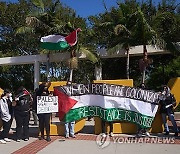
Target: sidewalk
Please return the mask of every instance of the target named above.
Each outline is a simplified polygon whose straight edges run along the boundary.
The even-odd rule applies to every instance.
[[[19,143],[14,140],[12,142],[5,144],[0,144],[0,154],[12,154],[10,153],[17,154],[36,154],[34,153],[43,154],[60,154],[58,153],[67,154],[94,154],[92,153],[99,154],[114,154],[125,153],[129,154],[144,153],[150,154],[154,153],[163,154],[167,153],[167,154],[171,153],[175,154],[180,152],[180,137],[174,138],[174,143],[172,144],[166,144],[154,143],[150,144],[149,142],[147,143],[124,143],[118,142],[114,143],[116,138],[116,137],[120,137],[122,139],[127,139],[133,137],[135,138],[135,135],[130,135],[124,134],[118,135],[110,139],[110,142],[108,146],[103,148],[99,146],[98,145],[96,141],[97,135],[93,135],[93,126],[94,122],[92,121],[86,121],[86,125],[81,132],[77,134],[77,136],[74,140],[73,138],[67,139],[61,136],[53,136],[51,137],[52,141],[51,142],[47,142],[44,140],[38,140],[37,137],[38,126],[34,126],[30,125],[30,140],[28,141],[23,141],[19,142]],[[15,121],[14,119],[10,133],[10,138],[14,139],[15,127]],[[152,137],[158,138],[162,139],[160,138],[166,137],[161,134],[152,134]],[[177,121],[178,126],[180,126],[180,121]],[[170,134],[170,137],[174,137],[173,134]],[[32,124],[32,121],[30,121],[30,124]]]

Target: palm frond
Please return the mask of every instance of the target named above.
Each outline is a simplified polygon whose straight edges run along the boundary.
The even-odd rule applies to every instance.
[[[44,12],[44,5],[43,0],[31,0],[31,1],[35,6],[39,8]]]
[[[103,22],[105,23],[100,23],[99,26],[102,27],[112,26],[113,24],[113,22]]]
[[[118,44],[113,47],[107,50],[109,51],[107,51],[110,55],[114,54],[123,49],[123,44]]]
[[[26,17],[26,22],[27,26],[34,28],[40,27],[43,28],[49,28],[49,26],[40,20],[36,17],[31,16],[27,16],[29,17]]]
[[[85,54],[88,60],[89,60],[94,63],[98,62],[98,58],[94,55],[96,54],[94,54],[86,48],[84,47],[80,47],[79,52]]]
[[[19,28],[18,28],[15,33],[16,34],[21,34],[30,33],[34,33],[34,28],[24,26]]]
[[[41,12],[43,11],[35,9],[30,12],[29,13],[27,16],[28,17],[37,17],[35,18],[41,17],[47,15],[47,13],[45,12]]]
[[[108,11],[105,1],[103,0],[103,5],[106,11],[107,13]]]
[[[117,25],[116,26],[114,29],[115,34],[118,35],[122,33],[126,33],[127,35],[131,35],[131,32],[126,28],[127,27],[121,24],[119,24]]]

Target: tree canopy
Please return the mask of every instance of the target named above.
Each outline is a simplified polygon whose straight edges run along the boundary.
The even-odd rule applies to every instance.
[[[146,68],[146,82],[147,86],[153,89],[159,89],[162,84],[166,84],[170,78],[176,77],[180,76],[180,22],[180,7],[176,0],[163,0],[157,5],[151,0],[144,2],[140,2],[135,0],[117,1],[117,6],[111,8],[103,13],[98,14],[94,16],[89,16],[88,19],[82,18],[76,14],[75,10],[64,5],[58,0],[20,0],[16,3],[4,2],[0,1],[0,57],[4,57],[39,54],[49,52],[39,48],[40,37],[51,34],[60,34],[65,36],[77,28],[81,28],[83,32],[79,33],[78,44],[73,48],[69,49],[69,52],[79,51],[87,54],[90,60],[91,61],[79,61],[79,69],[75,70],[73,82],[84,83],[90,82],[95,79],[94,74],[95,65],[101,64],[103,68],[103,79],[121,79],[126,78],[126,61],[124,58],[108,59],[104,60],[99,58],[99,63],[94,55],[99,55],[95,52],[97,48],[106,48],[109,52],[118,45],[123,48],[130,48],[136,45],[155,45],[172,53],[168,55],[147,56],[154,61]],[[20,86],[23,85],[27,88],[33,90],[33,65],[20,65],[18,66],[0,66],[0,85],[3,89],[8,88],[14,91]],[[67,80],[69,71],[69,68],[67,62],[61,63],[51,64],[51,72],[54,80]],[[136,87],[141,83],[141,75],[138,63],[142,57],[130,57],[129,66],[129,77],[133,79]],[[46,66],[43,62],[41,65],[41,79],[45,81],[45,74]]]

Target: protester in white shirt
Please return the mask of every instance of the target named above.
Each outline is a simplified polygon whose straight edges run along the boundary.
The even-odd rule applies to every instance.
[[[1,97],[0,102],[0,113],[3,126],[3,130],[0,135],[0,143],[6,144],[4,143],[9,142],[12,140],[8,139],[8,135],[11,125],[11,115],[9,111],[8,102],[7,102],[11,95],[10,91],[6,90],[5,90]]]

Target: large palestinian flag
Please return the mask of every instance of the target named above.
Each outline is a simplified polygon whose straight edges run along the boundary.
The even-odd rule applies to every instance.
[[[41,48],[42,48],[50,50],[63,50],[69,47],[74,46],[77,42],[77,33],[82,30],[79,28],[78,28],[67,36],[66,37],[59,35],[49,35],[41,38],[40,43],[41,41],[41,46],[40,44]]]
[[[60,86],[54,88],[54,94],[58,96],[59,110],[59,116],[60,120],[63,120],[67,122],[78,120],[90,116],[95,117],[93,116],[99,117],[105,121],[126,121],[134,123],[138,125],[143,128],[150,128],[158,108],[158,102],[159,94],[155,92],[138,88],[117,85],[105,84],[91,84],[87,85],[79,84],[73,84],[75,85]]]

